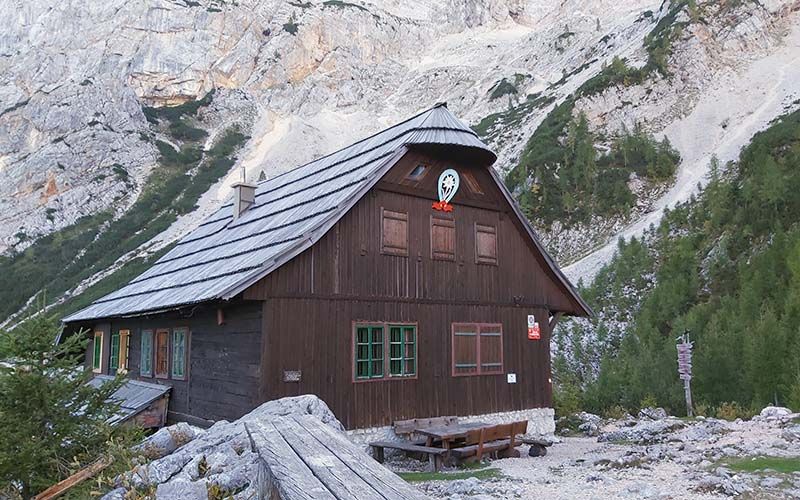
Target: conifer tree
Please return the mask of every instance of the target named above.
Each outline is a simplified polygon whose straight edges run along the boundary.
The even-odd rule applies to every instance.
[[[0,333],[0,402],[0,484],[8,485],[25,499],[66,477],[77,468],[95,460],[114,431],[107,422],[118,407],[108,399],[123,381],[122,375],[98,388],[86,384],[93,374],[82,365],[87,339],[85,335],[73,335],[56,344],[59,327],[41,314],[31,318],[14,330]]]

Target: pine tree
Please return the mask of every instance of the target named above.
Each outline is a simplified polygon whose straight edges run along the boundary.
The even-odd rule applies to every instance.
[[[0,358],[6,361],[0,365],[0,484],[8,484],[26,499],[69,475],[78,466],[82,466],[97,458],[114,431],[106,422],[117,408],[108,398],[124,382],[121,375],[97,389],[86,384],[93,374],[82,366],[87,340],[85,335],[75,335],[55,343],[59,328],[41,314],[28,320],[13,331],[0,332]]]

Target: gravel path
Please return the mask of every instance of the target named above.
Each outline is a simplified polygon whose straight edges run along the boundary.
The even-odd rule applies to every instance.
[[[549,448],[547,456],[535,458],[527,456],[527,447],[520,447],[521,458],[498,459],[491,462],[488,467],[500,470],[500,476],[486,479],[439,480],[419,483],[420,488],[434,498],[457,500],[520,499],[719,499],[724,498],[771,499],[800,498],[800,471],[783,473],[768,469],[751,473],[734,471],[724,465],[737,460],[747,460],[751,457],[798,457],[800,453],[800,427],[798,413],[731,422],[709,419],[688,422],[672,417],[657,419],[632,419],[600,422],[591,432],[599,437],[567,437]]]

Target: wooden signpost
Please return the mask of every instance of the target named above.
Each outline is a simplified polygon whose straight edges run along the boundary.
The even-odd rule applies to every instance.
[[[677,339],[678,370],[679,376],[684,382],[685,396],[687,408],[687,416],[693,417],[693,408],[691,390],[692,366],[691,360],[693,343],[689,339],[689,333],[688,330]]]

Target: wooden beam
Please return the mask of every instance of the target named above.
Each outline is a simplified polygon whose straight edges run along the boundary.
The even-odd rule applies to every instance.
[[[34,500],[50,500],[58,497],[65,493],[70,489],[83,481],[92,477],[108,467],[113,461],[112,456],[104,456],[94,462],[71,476],[48,488],[34,497]]]
[[[550,319],[549,324],[549,328],[551,333],[564,313],[559,311],[554,314]]]

